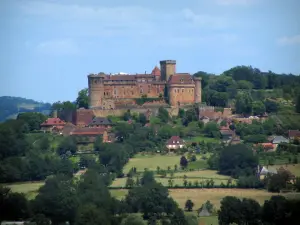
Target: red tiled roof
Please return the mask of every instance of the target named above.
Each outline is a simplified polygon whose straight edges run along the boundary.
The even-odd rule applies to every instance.
[[[168,83],[173,84],[194,84],[194,81],[191,75],[187,73],[178,74],[180,73],[172,75],[171,75],[168,81]]]
[[[168,145],[180,145],[184,144],[184,141],[178,136],[172,136],[167,142]]]
[[[298,130],[289,130],[288,132],[288,136],[289,138],[300,137],[300,131]]]
[[[157,76],[161,76],[161,71],[160,70],[156,65],[154,69],[153,69],[151,74]]]
[[[260,143],[255,146],[257,146],[261,145],[262,147],[267,149],[271,149],[275,148],[275,145],[271,143]]]
[[[63,121],[59,118],[48,118],[46,121],[41,124],[41,126],[50,126],[61,125],[65,125],[65,122]]]
[[[103,134],[106,129],[106,128],[99,127],[93,128],[88,127],[84,127],[82,128],[76,128],[70,132],[70,135],[99,135]]]

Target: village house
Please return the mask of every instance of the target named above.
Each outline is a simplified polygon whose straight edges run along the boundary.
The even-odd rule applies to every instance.
[[[66,123],[62,120],[59,118],[48,118],[47,120],[40,125],[41,126],[41,130],[45,132],[54,132],[58,133],[62,131]]]
[[[92,121],[88,126],[89,127],[100,127],[104,128],[109,129],[112,127],[112,121],[110,119],[103,117],[95,117]]]
[[[274,144],[287,143],[289,143],[289,140],[286,138],[282,136],[274,136],[272,140],[270,141]]]
[[[103,138],[103,143],[108,143],[113,142],[112,135],[109,134],[106,128],[100,127],[96,127],[92,128],[88,127],[76,127],[71,131],[69,135],[75,137],[78,142],[92,143],[95,142],[95,141],[98,136],[102,136]]]
[[[266,152],[275,151],[276,149],[276,145],[272,143],[259,143],[253,146],[257,148],[261,147],[265,153]]]
[[[288,132],[288,136],[289,140],[294,140],[295,138],[299,138],[300,140],[300,131],[298,130],[289,130]]]
[[[173,150],[180,149],[185,147],[185,141],[180,138],[179,136],[172,136],[167,142],[167,143],[166,147],[170,150],[168,151]]]

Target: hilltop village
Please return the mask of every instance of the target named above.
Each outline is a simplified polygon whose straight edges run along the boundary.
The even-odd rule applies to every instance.
[[[39,112],[22,112],[14,119],[9,119],[0,124],[0,193],[2,201],[0,205],[0,221],[4,224],[73,224],[77,225],[94,224],[100,225],[163,224],[173,225],[224,224],[297,224],[299,212],[300,172],[300,76],[260,72],[257,68],[238,66],[217,75],[201,72],[193,74],[177,72],[175,60],[164,60],[149,73],[135,74],[91,74],[87,76],[88,87],[79,92],[76,101],[57,102],[52,104],[50,115]],[[281,204],[284,208],[275,208]]]

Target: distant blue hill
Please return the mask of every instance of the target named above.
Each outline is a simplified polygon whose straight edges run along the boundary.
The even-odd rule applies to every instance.
[[[21,97],[3,96],[1,97],[0,98],[0,122],[2,122],[8,119],[12,118],[12,119],[17,117],[18,113],[25,112],[40,112],[45,114],[49,114],[51,110],[51,104],[49,103],[43,103],[35,101],[35,100],[23,98]]]

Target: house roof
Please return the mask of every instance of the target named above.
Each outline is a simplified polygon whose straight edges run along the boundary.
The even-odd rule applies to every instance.
[[[272,143],[258,143],[257,146],[261,145],[264,149],[272,149],[276,146]]]
[[[84,127],[82,128],[76,128],[70,132],[70,135],[99,135],[103,134],[106,130],[106,128],[98,127],[93,128],[95,127],[90,128],[92,127]]]
[[[288,139],[282,136],[275,136],[273,140],[272,141],[273,144],[286,143],[290,142],[288,140]]]
[[[61,125],[65,125],[65,122],[59,118],[48,118],[46,121],[41,124],[41,126],[50,126]]]
[[[178,74],[171,75],[168,81],[169,84],[194,84],[194,82],[193,78],[190,74],[186,73],[176,73]]]
[[[298,130],[289,130],[288,132],[288,136],[289,138],[300,137],[300,131]]]
[[[180,145],[184,144],[184,141],[178,136],[172,136],[167,142],[168,145]]]
[[[156,65],[154,69],[153,69],[151,74],[157,76],[161,76],[161,71],[160,70]]]
[[[111,125],[112,123],[113,122],[109,119],[104,117],[95,117],[90,124],[91,125]]]

